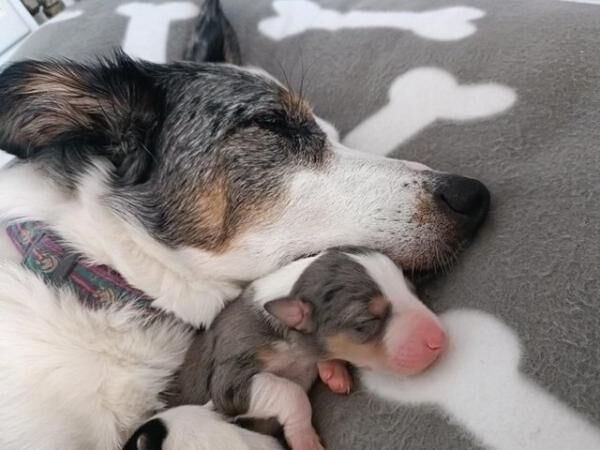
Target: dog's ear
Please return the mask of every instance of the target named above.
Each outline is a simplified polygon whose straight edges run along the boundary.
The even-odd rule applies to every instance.
[[[289,297],[270,301],[264,305],[265,309],[285,326],[302,332],[309,333],[313,332],[315,327],[312,315],[313,311],[313,305],[299,298]]]
[[[113,58],[100,61],[96,64],[82,64],[69,61],[26,61],[13,64],[0,74],[0,148],[22,159],[34,158],[42,153],[88,152],[77,156],[104,156],[113,163],[118,175],[133,183],[144,177],[153,160],[153,145],[162,120],[163,96],[151,75],[153,65],[134,61],[122,54],[118,54]]]

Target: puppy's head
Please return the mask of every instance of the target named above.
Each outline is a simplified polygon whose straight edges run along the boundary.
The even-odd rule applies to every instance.
[[[296,258],[338,245],[364,245],[384,252],[408,270],[431,270],[449,261],[486,216],[489,200],[488,191],[477,181],[435,172],[421,165],[355,153],[328,138],[306,102],[268,76],[227,65],[180,63],[160,66],[119,56],[90,65],[64,61],[16,63],[0,74],[0,147],[29,163],[38,164],[39,169],[64,189],[77,193],[91,176],[103,186],[94,191],[98,202],[166,247],[183,252],[199,271],[207,267],[215,278],[240,281],[254,279]]]
[[[265,303],[265,309],[287,327],[292,328],[314,338],[311,342],[325,358],[342,359],[360,367],[389,371],[400,374],[412,374],[420,372],[430,365],[446,347],[446,336],[441,324],[435,315],[419,301],[407,284],[402,273],[391,260],[382,254],[358,248],[346,248],[327,251],[309,264],[299,276],[288,296]]]

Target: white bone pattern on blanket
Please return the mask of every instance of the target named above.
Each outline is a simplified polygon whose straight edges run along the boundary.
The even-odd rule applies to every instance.
[[[477,311],[452,311],[442,316],[451,337],[450,351],[436,368],[426,376],[402,381],[364,375],[363,381],[384,398],[411,404],[436,404],[488,446],[503,450],[565,449],[576,448],[600,448],[600,432],[575,411],[552,396],[517,370],[520,354],[519,342],[513,332],[495,318]],[[373,153],[386,154],[437,120],[472,120],[486,117],[506,111],[516,101],[516,95],[510,88],[497,84],[459,84],[450,73],[438,68],[418,68],[399,76],[390,88],[390,103],[366,119],[346,136],[344,143]],[[324,9],[310,1],[275,1],[274,6],[280,16],[264,19],[260,25],[263,33],[277,40],[313,29],[331,30],[382,27],[406,30],[426,39],[444,41],[463,39],[475,33],[476,27],[471,21],[484,16],[483,12],[474,8],[448,8],[421,13],[375,12],[355,12],[351,15]],[[160,62],[165,62],[169,26],[173,21],[192,17],[197,14],[197,8],[189,2],[172,2],[157,6],[137,2],[121,6],[119,13],[130,18],[123,47],[130,55]],[[313,9],[314,14],[323,15],[324,22],[289,17],[289,11],[301,4]],[[187,14],[173,14],[159,8],[169,5],[181,5],[181,11],[187,8]],[[400,120],[395,105],[407,100]],[[599,5],[600,0],[562,0]],[[422,24],[425,17],[438,24],[433,28]],[[181,438],[190,443],[187,428]],[[417,90],[412,94],[404,88],[417,86]],[[197,411],[193,411],[193,418],[199,417]],[[0,151],[0,167],[4,156]],[[391,18],[400,20],[391,25]],[[422,95],[431,91],[429,98]],[[312,16],[304,10],[303,15]]]
[[[420,12],[407,12],[351,11],[347,13],[322,8],[317,4],[308,0],[278,0],[272,4],[279,16],[266,18],[260,22],[259,29],[262,33],[274,40],[280,40],[310,30],[321,30],[359,29],[381,27],[408,30],[423,38],[442,41],[450,41],[462,39],[474,33],[477,29],[471,22],[484,16],[484,12],[476,8],[459,6]]]
[[[428,126],[439,120],[464,121],[485,118],[508,110],[515,103],[516,95],[512,89],[496,83],[481,83],[469,85],[460,85],[452,75],[442,69],[427,67],[422,67],[410,71],[397,78],[392,84],[389,91],[389,103],[357,126],[342,141],[349,147],[372,153],[383,155],[387,154]]]
[[[404,380],[393,379],[373,374],[362,374],[363,382],[375,393],[386,399],[411,404],[436,404],[485,444],[501,450],[513,450],[517,448],[525,450],[570,448],[575,443],[582,448],[600,448],[600,432],[577,412],[559,401],[518,370],[520,351],[518,342],[512,331],[493,317],[477,311],[451,311],[443,317],[449,332],[451,348],[441,363],[425,376]],[[465,121],[486,118],[506,111],[516,103],[517,96],[513,89],[497,83],[460,84],[450,73],[439,68],[421,67],[410,71],[398,77],[391,86],[389,103],[362,122],[345,137],[344,144],[370,153],[387,154],[438,120]]]
[[[574,3],[578,3],[591,5],[600,6],[600,0],[560,0],[562,1]]]
[[[440,316],[450,336],[448,349],[435,366],[429,371],[418,377],[400,380],[370,373],[362,373],[362,380],[370,390],[385,398],[411,404],[437,404],[484,443],[497,450],[562,450],[572,448],[591,449],[600,447],[600,431],[574,410],[561,402],[519,371],[519,363],[521,356],[521,346],[515,333],[497,318],[477,310],[454,310]]]
[[[123,4],[117,8],[117,13],[129,17],[129,21],[122,47],[127,54],[150,61],[158,63],[166,63],[167,40],[171,22],[186,19],[190,19],[198,15],[199,9],[194,3],[185,2],[169,2],[158,5],[136,2]]]

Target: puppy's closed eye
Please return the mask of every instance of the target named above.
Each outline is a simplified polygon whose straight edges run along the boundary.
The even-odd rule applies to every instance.
[[[376,317],[372,317],[365,319],[361,320],[353,324],[352,327],[351,334],[354,340],[360,343],[364,343],[377,336],[382,329],[383,325],[384,319]]]

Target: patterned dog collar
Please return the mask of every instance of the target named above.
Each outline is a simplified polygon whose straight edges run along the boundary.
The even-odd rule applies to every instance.
[[[140,307],[149,308],[152,300],[141,291],[129,285],[121,275],[106,265],[95,265],[87,262],[83,256],[70,250],[62,241],[62,239],[45,224],[38,221],[14,222],[7,226],[6,230],[9,237],[23,257],[22,264],[41,277],[48,283],[58,287],[70,287],[84,303],[94,308],[121,303],[132,303]]]

